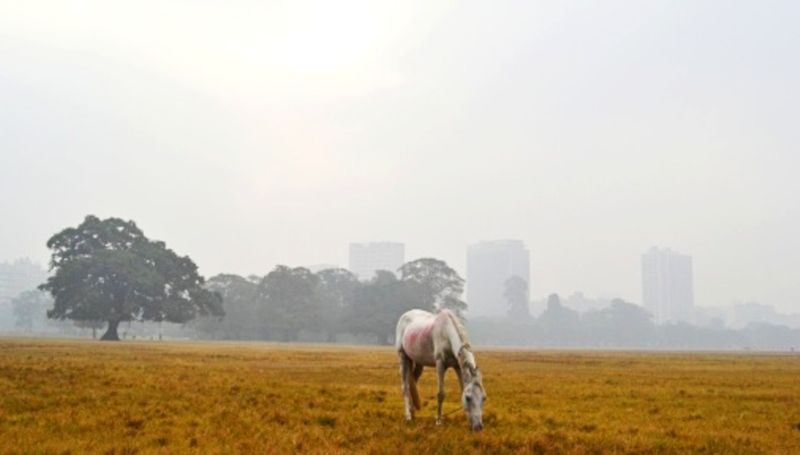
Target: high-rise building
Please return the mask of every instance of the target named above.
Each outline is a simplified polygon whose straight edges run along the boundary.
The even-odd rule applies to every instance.
[[[660,323],[671,321],[693,322],[694,302],[692,261],[691,256],[681,254],[675,251],[653,247],[649,251],[642,255],[642,279],[643,305],[653,316],[655,322]]]
[[[521,240],[497,240],[480,242],[469,246],[467,250],[467,300],[470,316],[502,317],[508,313],[508,304],[504,298],[505,284],[510,277],[517,276],[523,279],[528,285],[528,292],[530,292],[530,263],[529,252]]]
[[[371,243],[351,243],[349,249],[349,270],[358,276],[359,280],[369,280],[373,278],[376,271],[381,270],[391,271],[396,274],[398,269],[405,263],[405,249],[403,243],[393,242],[373,242]]]

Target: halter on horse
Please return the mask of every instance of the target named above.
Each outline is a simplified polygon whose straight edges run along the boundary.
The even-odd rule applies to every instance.
[[[400,362],[400,369],[405,407],[405,418],[412,421],[415,410],[420,410],[420,402],[416,384],[425,366],[436,366],[438,385],[437,425],[442,422],[442,403],[445,397],[444,386],[444,376],[447,368],[453,368],[458,376],[462,392],[462,404],[472,430],[477,431],[482,430],[482,410],[486,396],[482,382],[481,374],[477,366],[464,328],[455,316],[448,310],[442,310],[436,314],[421,310],[412,310],[403,314],[398,321],[395,342]]]

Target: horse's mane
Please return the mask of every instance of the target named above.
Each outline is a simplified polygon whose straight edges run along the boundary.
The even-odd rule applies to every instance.
[[[464,327],[459,318],[454,315],[451,311],[445,309],[441,310],[447,313],[453,324],[459,337],[461,340],[463,345],[469,345],[469,343],[465,327]]]
[[[458,352],[454,353],[460,360],[466,362],[468,358],[466,355],[467,352],[472,354],[471,347],[467,335],[466,330],[459,317],[455,316],[452,312],[444,308],[441,312],[446,312],[452,323],[462,344]],[[473,357],[472,356],[471,363],[464,364],[468,367],[470,374],[477,377],[478,383],[481,380]]]

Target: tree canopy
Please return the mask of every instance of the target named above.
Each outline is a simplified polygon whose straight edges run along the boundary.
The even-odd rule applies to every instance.
[[[530,316],[528,298],[528,284],[524,279],[514,274],[504,282],[504,291],[503,296],[508,305],[508,314],[510,318],[515,319],[519,318],[526,319]]]
[[[464,279],[460,277],[456,271],[447,265],[444,261],[432,258],[422,258],[407,263],[400,267],[400,279],[405,282],[416,282],[427,290],[425,297],[430,300],[425,304],[438,310],[443,309],[449,309],[462,318],[468,304],[461,299],[464,291]]]
[[[317,290],[320,279],[306,268],[300,267],[293,268],[283,265],[279,265],[263,278],[258,287],[258,298],[262,302],[263,322],[269,330],[280,334],[283,341],[291,341],[295,339],[299,330],[303,328],[314,329],[320,328],[319,296]]]
[[[214,315],[198,318],[193,324],[196,329],[215,338],[260,339],[264,331],[260,318],[259,309],[256,299],[260,277],[243,277],[233,274],[219,274],[208,279],[206,283],[208,289],[219,294],[222,298],[225,312],[224,319]]]
[[[121,321],[163,321],[184,323],[199,315],[223,315],[220,296],[204,287],[204,279],[198,273],[196,264],[187,256],[179,256],[162,242],[149,240],[133,221],[126,221],[116,218],[101,219],[90,215],[77,227],[66,228],[49,239],[47,245],[52,251],[50,265],[54,273],[39,289],[52,293],[54,304],[47,314],[49,318],[82,321],[108,321],[108,329],[103,339],[118,340],[117,327]]]
[[[200,331],[213,336],[241,339],[266,339],[292,341],[302,336],[315,341],[334,341],[338,334],[371,338],[385,344],[391,341],[398,318],[403,312],[415,308],[436,311],[438,303],[445,302],[442,307],[465,308],[466,304],[454,306],[452,302],[459,301],[463,282],[443,261],[426,259],[412,262],[405,270],[405,279],[399,279],[392,271],[379,270],[370,281],[359,281],[352,272],[341,268],[325,269],[313,274],[307,268],[279,265],[262,278],[256,277],[245,278],[234,275],[218,275],[208,280],[207,288],[222,294],[226,314],[224,318],[203,318],[194,325]]]
[[[394,332],[399,316],[410,309],[417,308],[431,310],[423,303],[429,300],[424,294],[423,288],[415,282],[406,282],[399,280],[391,271],[379,270],[369,282],[364,283],[358,288],[351,308],[346,317],[345,327],[352,333],[373,335],[382,344],[388,344]]]
[[[354,303],[355,297],[360,285],[357,276],[348,270],[340,268],[320,270],[316,275],[319,279],[319,293],[321,318],[325,321],[324,328],[328,332],[327,341],[333,341],[337,333],[344,332],[347,328],[347,316]]]

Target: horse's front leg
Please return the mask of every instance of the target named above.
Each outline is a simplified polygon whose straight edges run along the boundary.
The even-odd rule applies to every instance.
[[[439,358],[436,362],[436,366],[438,389],[437,397],[438,403],[436,424],[438,425],[442,424],[442,405],[445,397],[444,384],[445,375],[446,369],[445,361]]]
[[[409,382],[411,374],[411,360],[404,352],[400,351],[398,355],[400,363],[401,386],[404,402],[404,412],[406,421],[410,421],[413,420],[414,415],[413,403],[410,394],[410,387]]]

